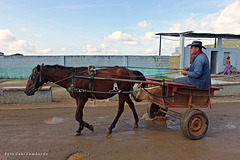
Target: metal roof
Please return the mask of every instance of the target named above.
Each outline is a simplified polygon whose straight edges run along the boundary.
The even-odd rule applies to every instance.
[[[181,34],[182,36],[186,37],[201,38],[220,38],[235,39],[240,39],[240,34],[227,34],[229,33],[223,34],[207,33],[195,33],[192,31],[186,31],[188,32],[176,33],[157,33],[154,35],[165,36],[169,36],[180,37]]]

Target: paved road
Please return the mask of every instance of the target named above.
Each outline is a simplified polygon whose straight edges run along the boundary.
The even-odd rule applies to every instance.
[[[133,117],[128,106],[125,110],[112,135],[107,136],[105,132],[112,121],[116,113],[117,107],[112,106],[104,107],[85,107],[84,119],[88,122],[94,125],[95,129],[93,133],[86,129],[80,137],[72,136],[77,128],[77,123],[74,118],[75,107],[64,108],[3,110],[0,111],[0,159],[53,159],[64,160],[76,152],[76,158],[90,160],[110,160],[114,159],[123,160],[129,159],[134,160],[179,159],[194,159],[192,160],[201,159],[240,159],[240,142],[239,138],[240,132],[240,110],[239,103],[213,104],[213,109],[202,109],[208,116],[210,123],[208,131],[204,138],[200,140],[190,140],[182,135],[180,129],[178,120],[168,117],[167,122],[167,126],[161,126],[151,121],[140,120],[139,129],[132,129]],[[140,118],[146,113],[146,105],[137,105],[137,111]],[[185,111],[181,109],[176,110],[180,112]],[[31,154],[39,154],[37,155],[29,155]]]

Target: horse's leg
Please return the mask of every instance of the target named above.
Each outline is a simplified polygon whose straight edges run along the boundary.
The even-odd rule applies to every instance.
[[[84,121],[83,120],[83,110],[84,106],[88,99],[89,98],[83,98],[84,96],[82,97],[77,97],[76,101],[77,105],[77,111],[76,109],[75,117],[76,121],[80,122],[79,123],[79,127],[75,134],[75,136],[79,136],[84,127],[86,127],[93,132],[94,130],[93,126],[91,125],[90,125]]]
[[[138,128],[138,122],[139,120],[138,115],[135,109],[135,105],[134,104],[129,96],[130,95],[127,95],[126,100],[127,104],[128,104],[132,111],[135,119],[135,125],[134,123],[133,128]]]
[[[117,115],[111,125],[108,129],[109,130],[105,133],[110,134],[112,133],[112,129],[115,128],[116,124],[119,119],[121,115],[124,111],[125,96],[123,94],[119,94],[119,105]]]

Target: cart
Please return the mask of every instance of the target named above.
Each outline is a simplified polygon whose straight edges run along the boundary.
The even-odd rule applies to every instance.
[[[211,96],[214,96],[214,91],[221,89],[223,87],[217,87],[213,86],[209,89],[204,90],[200,90],[196,88],[192,85],[181,84],[163,80],[148,78],[147,81],[132,80],[126,79],[109,78],[97,77],[77,76],[73,76],[76,78],[87,79],[101,80],[108,81],[136,83],[141,84],[145,84],[149,86],[146,88],[141,85],[141,89],[145,90],[149,94],[148,98],[150,102],[148,106],[147,111],[150,117],[153,118],[156,116],[164,116],[167,114],[176,118],[180,120],[180,127],[183,134],[187,137],[194,140],[200,139],[204,136],[207,131],[208,127],[208,120],[207,116],[204,112],[199,109],[202,108],[206,108],[210,105],[211,109]],[[170,109],[171,108],[187,108],[188,110],[183,114],[177,112]],[[133,93],[136,91],[128,91],[126,92],[120,92],[123,93]],[[107,93],[103,92],[89,91],[96,93]],[[119,93],[119,91],[114,92],[106,92],[109,93]],[[141,94],[139,89],[137,92]]]
[[[200,139],[204,136],[207,131],[209,122],[207,116],[204,112],[199,109],[206,108],[210,105],[211,108],[210,96],[214,96],[214,91],[218,90],[223,88],[213,86],[209,89],[204,90],[200,90],[196,88],[192,85],[181,84],[179,83],[175,83],[171,81],[167,81],[154,79],[148,79],[148,83],[151,88],[145,88],[143,89],[149,93],[149,98],[148,96],[149,104],[147,110],[148,115],[152,118],[159,116],[164,116],[167,114],[180,120],[180,127],[183,134],[187,137],[194,140]],[[188,110],[182,114],[174,111],[170,108],[187,108]]]

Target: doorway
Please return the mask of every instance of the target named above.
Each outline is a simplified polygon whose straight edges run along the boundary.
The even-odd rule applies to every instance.
[[[217,59],[218,51],[211,51],[211,60],[210,73],[212,74],[216,74],[217,66]]]

